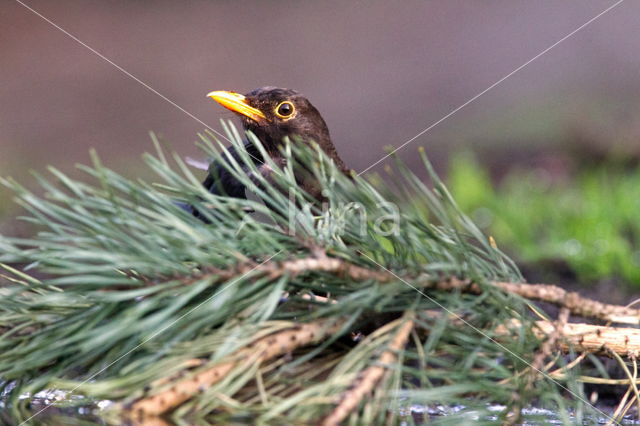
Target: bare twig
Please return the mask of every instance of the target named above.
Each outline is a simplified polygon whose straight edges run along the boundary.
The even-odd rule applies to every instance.
[[[549,337],[555,335],[555,346],[562,351],[567,352],[571,349],[578,352],[593,353],[608,355],[612,351],[622,356],[636,356],[640,351],[640,329],[627,327],[619,327],[603,326],[580,323],[566,323],[561,319],[560,323],[543,320],[535,321],[532,330],[537,337],[549,341]],[[522,328],[522,322],[517,319],[512,319],[506,323],[498,325],[493,331],[498,337],[512,335],[511,330],[518,330]],[[432,319],[437,319],[442,317],[445,313],[435,310],[422,311],[422,315]],[[450,314],[446,317],[453,324],[462,326],[466,324],[458,317]],[[564,367],[563,370],[573,367],[573,363]],[[549,374],[560,374],[559,369]]]
[[[244,258],[233,267],[222,269],[211,266],[202,268],[199,272],[189,277],[171,276],[165,276],[154,279],[144,276],[135,275],[130,272],[124,272],[129,277],[140,281],[148,286],[169,281],[177,280],[186,285],[190,285],[201,280],[205,277],[214,277],[214,283],[224,282],[240,276],[267,276],[273,280],[285,275],[295,276],[303,273],[314,272],[324,272],[347,278],[354,281],[364,281],[371,280],[381,282],[389,282],[397,279],[385,271],[365,268],[344,260],[327,256],[325,253],[316,254],[312,256],[282,261],[269,261],[260,263]],[[131,286],[124,286],[119,288],[128,288]]]
[[[610,327],[579,323],[566,323],[562,328],[561,333],[562,339],[558,339],[557,346],[563,351],[568,351],[572,348],[579,352],[590,352],[604,354],[611,352],[624,356],[640,353],[640,329],[619,327]],[[547,321],[536,321],[532,331],[540,338],[546,338],[556,332],[556,328],[553,322]],[[521,321],[514,319],[509,322],[508,326],[500,325],[494,330],[498,334],[510,334],[509,329],[521,327]]]
[[[548,302],[568,309],[572,315],[600,319],[606,321],[636,325],[640,324],[640,310],[622,306],[607,304],[583,297],[575,292],[569,292],[555,285],[499,282],[491,282],[492,285],[508,293],[515,294],[527,299]],[[471,281],[452,278],[443,281],[433,282],[422,285],[423,288],[432,288],[447,291],[457,290],[475,294],[482,294],[482,287]]]
[[[555,285],[494,282],[493,285],[507,292],[515,294],[528,299],[549,302],[569,309],[571,314],[584,317],[595,318],[616,323],[632,324],[636,325],[640,324],[640,310],[616,305],[607,304],[583,297],[575,292],[569,292]]]
[[[382,283],[395,282],[401,279],[424,289],[434,289],[444,291],[452,291],[456,290],[480,295],[483,290],[482,286],[472,281],[453,277],[445,280],[437,280],[426,274],[400,276],[377,268],[367,268],[339,258],[329,257],[325,252],[316,250],[312,256],[284,261],[271,261],[259,264],[249,260],[242,261],[232,268],[220,269],[213,267],[204,268],[198,275],[180,279],[185,284],[191,284],[200,280],[205,276],[214,276],[216,282],[224,282],[239,276],[267,276],[273,280],[285,275],[297,275],[310,272],[323,272],[341,276],[357,282],[370,280]],[[569,292],[555,285],[502,282],[491,282],[492,285],[508,293],[515,294],[527,299],[548,302],[568,309],[572,315],[599,319],[611,322],[640,325],[640,310],[629,307],[607,304],[583,297],[575,292]],[[142,277],[142,281],[148,284],[153,282],[148,278]]]

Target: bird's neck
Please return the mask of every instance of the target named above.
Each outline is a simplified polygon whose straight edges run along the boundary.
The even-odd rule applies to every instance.
[[[328,130],[324,130],[319,133],[311,135],[307,134],[296,135],[307,143],[313,141],[319,145],[326,155],[330,157],[341,171],[348,174],[349,171],[338,154],[329,134]],[[275,159],[281,157],[280,149],[284,143],[284,137],[281,133],[275,134],[271,134],[269,129],[257,128],[248,128],[262,143],[265,149],[270,156]],[[296,136],[290,135],[294,141]]]

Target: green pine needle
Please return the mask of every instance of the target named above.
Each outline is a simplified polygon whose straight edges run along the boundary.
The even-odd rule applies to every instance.
[[[254,165],[246,174],[236,162],[228,165],[229,171],[263,201],[242,200],[209,194],[178,156],[171,165],[154,136],[157,155],[145,154],[144,161],[158,177],[158,183],[129,180],[105,167],[92,152],[93,166],[80,166],[88,177],[78,181],[51,167],[49,177],[38,177],[45,194],[40,196],[11,180],[4,180],[39,232],[31,238],[0,237],[0,261],[7,277],[0,287],[0,386],[4,387],[6,403],[16,416],[28,416],[26,394],[56,387],[86,397],[69,401],[85,405],[92,397],[130,401],[162,386],[156,381],[181,371],[181,362],[198,357],[205,369],[246,346],[252,339],[324,318],[340,320],[345,325],[321,346],[301,348],[289,357],[237,365],[222,381],[196,395],[173,414],[215,422],[236,420],[306,422],[320,419],[331,411],[336,397],[350,388],[362,370],[374,365],[397,331],[384,325],[412,310],[415,314],[415,329],[401,354],[370,398],[366,398],[351,415],[351,422],[412,421],[411,407],[463,407],[448,419],[491,418],[491,404],[514,407],[514,394],[527,403],[558,408],[565,391],[556,383],[541,376],[533,389],[527,387],[526,361],[530,362],[539,343],[533,336],[528,312],[521,300],[485,285],[492,280],[521,281],[521,275],[511,260],[497,250],[459,209],[423,154],[424,165],[434,189],[398,162],[398,177],[392,186],[343,175],[317,147],[305,147],[295,141],[283,149],[289,165],[277,172],[273,182],[264,181]],[[384,272],[380,265],[406,280],[354,279],[346,274],[310,269],[293,273],[277,272],[283,261],[320,257],[337,259],[373,272]],[[481,296],[431,291],[425,297],[413,288],[426,280],[437,280],[452,276],[470,278],[487,289]],[[302,163],[321,183],[329,203],[321,207],[296,185],[293,164]],[[493,328],[515,317],[525,325],[498,344],[490,338]],[[227,158],[226,152],[211,134],[201,135],[201,145],[213,161]],[[194,206],[213,224],[205,224],[176,205],[177,200]],[[235,127],[226,125],[226,135],[237,148],[243,143]],[[463,316],[474,328],[448,322],[447,312]],[[44,279],[38,280],[8,264],[25,264]],[[302,297],[311,293],[329,296],[335,303],[315,302]],[[366,337],[357,344],[348,336],[360,330]],[[580,398],[572,398],[571,407],[581,406]],[[244,163],[253,164],[240,147]],[[428,312],[441,312],[439,319]]]

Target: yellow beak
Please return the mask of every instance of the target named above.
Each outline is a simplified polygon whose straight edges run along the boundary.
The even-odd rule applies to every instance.
[[[229,91],[212,91],[206,95],[211,98],[226,108],[232,111],[245,116],[257,122],[267,119],[263,112],[249,105],[245,96],[241,95],[241,94]]]

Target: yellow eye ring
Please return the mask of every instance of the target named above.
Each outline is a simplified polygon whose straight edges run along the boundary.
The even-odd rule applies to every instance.
[[[277,105],[274,111],[275,115],[282,119],[287,119],[292,117],[295,113],[295,107],[292,102],[288,101],[284,101]]]

